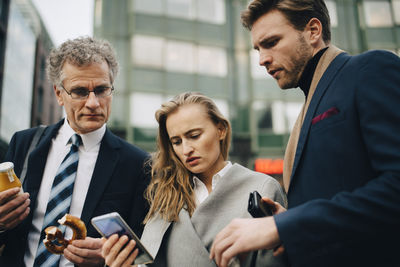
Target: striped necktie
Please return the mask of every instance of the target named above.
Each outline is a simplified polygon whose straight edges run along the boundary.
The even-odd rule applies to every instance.
[[[65,214],[69,212],[76,174],[78,163],[78,152],[79,146],[82,142],[81,137],[75,133],[68,142],[72,142],[70,152],[66,155],[56,173],[53,183],[49,199],[47,206],[42,229],[41,236],[34,264],[34,267],[48,267],[54,267],[59,265],[60,255],[51,254],[47,250],[42,242],[45,236],[44,231],[48,226],[58,226],[58,221]],[[65,233],[65,226],[59,226],[62,232]]]

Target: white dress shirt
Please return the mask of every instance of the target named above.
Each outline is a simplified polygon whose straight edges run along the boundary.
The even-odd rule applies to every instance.
[[[198,177],[194,176],[193,177],[194,191],[196,198],[196,206],[197,206],[203,202],[209,195],[209,193],[206,186]],[[232,166],[232,163],[229,161],[227,161],[227,164],[217,173],[213,176],[212,181],[212,191],[214,190],[220,179],[223,175],[225,175]]]
[[[63,125],[60,128],[58,133],[52,141],[48,155],[44,171],[42,180],[33,214],[32,227],[28,235],[28,247],[25,253],[24,260],[26,266],[29,267],[33,266],[39,242],[40,234],[42,230],[44,217],[52,186],[56,173],[62,161],[70,150],[71,144],[67,142],[75,132],[69,125],[66,118]],[[83,145],[80,146],[78,152],[79,160],[70,208],[69,214],[80,217],[81,215],[86,196],[94,169],[100,147],[100,144],[106,130],[106,124],[100,128],[87,134],[81,134]],[[59,267],[73,266],[74,265],[62,256]],[[72,235],[72,230],[68,226],[65,235],[65,239],[71,239]]]

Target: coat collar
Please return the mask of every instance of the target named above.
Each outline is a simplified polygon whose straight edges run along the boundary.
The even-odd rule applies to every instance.
[[[308,135],[311,125],[312,118],[314,117],[316,110],[322,98],[330,84],[344,64],[346,63],[349,58],[347,54],[332,45],[321,58],[311,84],[309,96],[305,105],[306,109],[302,125],[295,152],[292,170],[291,173],[291,180],[293,179],[295,172],[300,160]]]

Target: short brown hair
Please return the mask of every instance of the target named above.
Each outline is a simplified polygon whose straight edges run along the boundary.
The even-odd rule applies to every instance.
[[[311,18],[316,18],[322,23],[322,36],[325,43],[329,43],[331,39],[330,22],[329,12],[323,0],[253,0],[241,14],[241,19],[243,26],[250,30],[251,30],[253,25],[260,17],[269,12],[275,10],[280,11],[297,30],[302,31],[310,20]]]

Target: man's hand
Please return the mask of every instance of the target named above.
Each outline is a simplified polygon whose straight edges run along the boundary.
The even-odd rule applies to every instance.
[[[23,221],[28,215],[30,211],[29,207],[30,203],[29,194],[25,193],[19,194],[21,188],[11,188],[0,193],[0,231],[9,230],[15,227]]]
[[[102,246],[105,241],[99,238],[94,238],[88,237],[83,240],[74,240],[64,251],[64,256],[65,258],[78,266],[84,267],[89,266],[104,266],[104,260],[101,254]]]
[[[267,203],[271,208],[271,211],[272,209],[274,215],[277,214],[281,213],[286,211],[286,210],[280,203],[276,202],[269,198],[263,196],[262,201]],[[274,249],[273,255],[276,256],[278,256],[284,253],[285,250],[283,245],[281,245],[275,248]]]
[[[279,202],[276,202],[271,199],[267,197],[262,197],[262,201],[268,204],[269,207],[271,207],[271,209],[274,215],[277,214],[287,211],[286,210]]]
[[[210,258],[215,260],[218,266],[223,267],[227,266],[231,258],[241,253],[263,249],[271,249],[276,247],[280,244],[280,240],[274,219],[271,215],[270,217],[251,219],[235,219],[218,234],[214,240],[211,249]]]

